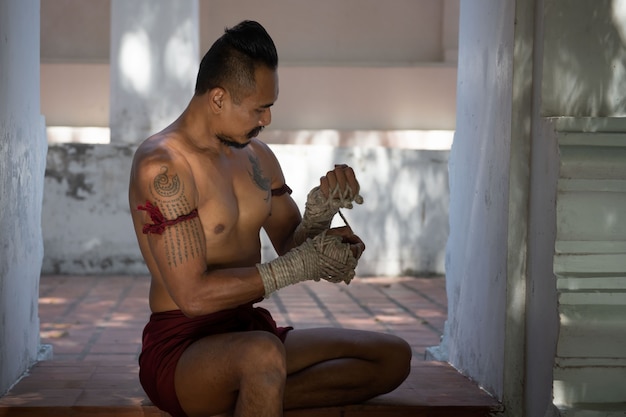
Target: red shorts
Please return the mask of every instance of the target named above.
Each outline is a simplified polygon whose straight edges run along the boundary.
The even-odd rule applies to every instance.
[[[277,327],[269,311],[259,307],[255,307],[250,303],[230,310],[226,310],[200,317],[188,318],[179,310],[153,313],[143,332],[142,351],[139,357],[139,379],[144,390],[153,404],[175,417],[186,417],[176,395],[174,379],[177,362],[185,350],[194,342],[206,336],[215,334],[259,330],[267,331],[275,334],[284,342],[287,333],[292,327]]]

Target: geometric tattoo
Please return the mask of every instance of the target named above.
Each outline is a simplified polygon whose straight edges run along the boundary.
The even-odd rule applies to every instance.
[[[154,188],[157,193],[161,196],[166,197],[170,197],[178,193],[180,189],[180,185],[178,175],[175,175],[170,179],[167,174],[168,169],[164,166],[165,167],[161,167],[161,173],[156,176],[153,182]]]
[[[177,174],[169,175],[167,166],[162,166],[159,174],[156,175],[152,183],[151,193],[155,200],[155,204],[146,205],[140,209],[148,210],[155,225],[145,225],[143,229],[163,234],[167,260],[169,267],[175,267],[197,256],[205,256],[202,252],[202,238],[203,232],[201,224],[197,216],[197,209],[193,209],[184,194],[184,183],[181,183]]]

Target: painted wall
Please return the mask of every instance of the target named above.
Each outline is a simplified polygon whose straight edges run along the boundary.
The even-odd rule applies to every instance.
[[[322,0],[314,2],[279,0],[264,3],[262,8],[253,0],[199,0],[200,42],[200,55],[205,52],[226,26],[231,26],[244,19],[256,19],[266,26],[278,46],[281,65],[313,66],[322,65],[357,65],[364,66],[384,63],[401,66],[424,62],[455,61],[458,33],[458,0],[391,0],[382,3],[376,0]],[[100,0],[94,3],[77,0],[41,0],[41,61],[46,62],[108,63],[111,35],[111,0]]]
[[[552,407],[553,366],[559,329],[558,304],[555,276],[553,270],[554,251],[556,235],[556,215],[557,183],[559,167],[559,155],[554,125],[548,120],[539,117],[535,114],[537,122],[533,124],[530,177],[531,182],[529,202],[528,243],[527,259],[528,269],[526,314],[525,327],[526,339],[523,345],[525,350],[524,381],[524,395],[523,406],[527,416],[549,416],[548,412]],[[539,113],[541,107],[537,105],[533,108]]]
[[[444,272],[444,248],[448,230],[447,151],[402,149],[379,147],[348,147],[293,145],[270,145],[282,165],[288,183],[294,191],[293,196],[302,211],[308,190],[319,183],[319,177],[336,163],[348,163],[354,167],[361,184],[365,203],[344,213],[350,224],[366,243],[367,251],[361,259],[358,271],[359,275],[391,275]],[[127,200],[128,175],[134,147],[121,145],[101,145],[67,144],[50,146],[47,161],[44,200],[43,231],[45,254],[43,265],[43,274],[143,274],[147,272],[136,243]],[[263,253],[266,260],[275,256],[268,239],[263,238]]]
[[[543,17],[534,0],[513,2],[482,1],[472,3],[471,8],[461,2],[461,13],[457,110],[457,128],[450,158],[450,225],[446,269],[449,309],[443,344],[432,352],[446,356],[451,363],[502,401],[506,417],[547,416],[554,412],[552,405],[552,372],[558,328],[556,289],[552,265],[554,251],[556,183],[558,172],[558,156],[554,129],[540,117],[541,103],[542,41]]]
[[[393,0],[382,2],[375,0],[321,0],[313,2],[296,2],[288,0],[277,0],[266,3],[261,7],[253,0],[200,0],[201,51],[207,51],[214,39],[221,35],[225,26],[232,26],[243,19],[255,19],[262,23],[275,40],[282,65],[309,66],[369,66],[373,65],[404,66],[424,62],[442,62],[446,55],[444,48],[451,49],[456,48],[458,10],[453,7],[459,0]]]
[[[351,130],[455,130],[456,80],[456,64],[432,64],[406,67],[301,67],[279,66],[280,96],[272,110],[272,124],[267,130],[335,129]],[[109,127],[111,81],[108,64],[65,63],[44,63],[41,67],[41,102],[48,126]],[[178,104],[169,109],[169,114],[177,114],[184,109],[192,93],[184,93]],[[175,116],[166,116],[156,121],[153,129],[169,124]],[[377,92],[376,98],[371,95],[373,91]]]
[[[0,105],[0,296],[0,395],[4,394],[36,360],[39,349],[39,332],[38,299],[39,276],[43,253],[41,223],[41,217],[46,145],[44,120],[40,113],[39,98],[39,0],[0,0]]]
[[[623,92],[626,75],[626,7],[623,1],[607,0],[588,1],[582,0],[545,0],[544,13],[546,17],[545,30],[545,64],[543,68],[542,101],[542,114],[547,117],[556,116],[601,117],[626,117],[626,97]]]
[[[382,220],[371,226],[362,218],[371,259],[362,262],[360,274],[443,273],[448,200],[446,163],[448,139],[436,152],[415,150],[421,145],[406,142],[425,136],[449,136],[455,125],[457,0],[416,2],[404,0],[394,0],[394,8],[373,0],[326,1],[319,3],[276,1],[259,10],[255,2],[241,0],[237,2],[207,0],[199,2],[201,55],[225,26],[252,17],[262,20],[277,43],[281,59],[279,69],[281,94],[273,110],[272,126],[261,137],[271,143],[307,143],[310,136],[352,137],[351,148],[340,148],[331,158],[327,148],[277,146],[277,154],[285,154],[283,162],[307,160],[306,168],[295,166],[286,174],[302,186],[292,187],[303,198],[327,168],[318,162],[340,157],[360,166],[364,190],[371,194],[362,212]],[[146,273],[129,226],[130,218],[125,202],[132,141],[126,146],[52,146],[49,153],[44,201],[44,273]],[[125,80],[108,74],[120,63],[106,54],[119,52],[120,34],[120,26],[141,27],[142,23],[116,22],[116,13],[126,15],[114,7],[105,13],[99,5],[92,10],[113,25],[109,29],[88,16],[89,6],[78,0],[42,0],[42,40],[42,107],[50,126],[63,125],[74,127],[97,126],[108,128],[117,101],[109,99]],[[170,122],[183,109],[192,93],[177,92],[178,104],[146,130],[142,114],[160,100],[148,99],[138,91],[137,118],[126,107],[115,109],[145,132],[129,135],[136,143]],[[74,20],[65,27],[52,3],[94,25],[88,26]],[[165,49],[178,35],[151,41],[148,50]],[[394,194],[383,193],[389,178],[401,178],[403,183],[393,184]],[[164,65],[158,54],[151,53],[144,66]],[[112,119],[111,132],[130,129]],[[398,136],[409,138],[397,149],[392,149]],[[74,33],[88,31],[84,41]],[[107,3],[111,5],[125,5],[125,1]],[[346,145],[342,139],[329,144]],[[241,12],[255,10],[253,17]],[[90,50],[87,40],[96,44]]]
[[[560,157],[556,211],[557,227],[554,266],[558,296],[558,311],[560,319],[560,328],[554,366],[554,404],[558,406],[564,417],[610,417],[624,415],[626,391],[626,268],[626,118],[559,118],[554,121]]]
[[[442,346],[447,350],[449,361],[463,373],[469,375],[488,391],[501,400],[503,394],[505,326],[507,291],[507,264],[509,185],[512,96],[512,69],[514,4],[497,0],[482,0],[469,3],[461,2],[457,115],[457,128],[450,156],[450,233],[447,245],[446,274],[447,279],[448,317]]]
[[[549,0],[544,2],[520,1],[505,4],[495,1],[461,3],[457,127],[450,158],[450,231],[446,267],[450,311],[442,345],[431,352],[448,357],[450,362],[504,402],[506,416],[619,416],[624,410],[624,241],[619,219],[622,212],[625,102],[622,93],[626,63],[626,9],[623,2],[606,0],[597,2]]]
[[[199,64],[199,39],[198,0],[132,0],[111,0],[110,94],[109,121],[111,143],[137,144],[168,125],[180,115],[187,105],[195,87],[195,79]]]
[[[303,2],[280,0],[266,3],[261,9],[253,0],[200,0],[199,5],[199,59],[226,27],[246,18],[254,18],[262,22],[275,40],[279,53],[280,96],[275,108],[272,129],[434,129],[455,130],[456,60],[458,40],[458,0],[393,0],[389,2],[374,0],[355,0]],[[120,35],[115,25],[111,35],[111,0],[102,0],[96,5],[79,0],[42,0],[42,108],[49,126],[90,126],[109,127],[111,105],[117,109],[129,101],[118,84],[119,72],[117,55],[109,58],[109,51],[117,53]],[[152,76],[165,73],[165,69],[158,66],[167,41],[151,35],[151,50],[134,69]],[[186,93],[176,92],[177,100],[167,100],[168,110],[157,121],[150,120],[151,129],[159,130],[184,109],[194,86],[188,81]],[[113,132],[119,124],[122,131],[130,130],[118,114],[113,117]],[[129,111],[142,119],[141,126],[146,125],[143,108]],[[184,40],[170,43],[186,47]],[[131,16],[143,16],[147,13],[127,13]],[[170,30],[170,40],[179,36]],[[137,75],[142,81],[151,78]],[[195,68],[190,77],[195,79]],[[68,20],[63,16],[76,16]]]
[[[558,192],[555,204],[556,220],[556,237],[554,265],[560,329],[555,350],[553,396],[562,416],[581,417],[619,416],[624,414],[626,394],[626,319],[626,231],[624,227],[626,166],[626,99],[623,92],[626,81],[626,5],[623,1],[545,0],[545,23],[543,83],[542,89],[543,105],[541,112],[547,116],[562,116],[552,119],[559,148]]]

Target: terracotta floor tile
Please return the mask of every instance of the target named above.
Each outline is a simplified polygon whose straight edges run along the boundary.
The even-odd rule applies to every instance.
[[[135,354],[89,354],[85,356],[84,360],[92,361],[96,361],[108,363],[125,364],[131,364],[135,363],[137,359]]]
[[[139,384],[137,358],[141,345],[141,332],[150,315],[147,300],[149,277],[44,276],[40,283],[40,300],[41,342],[53,345],[53,360],[38,363],[0,402],[0,417],[5,417],[8,405],[25,412],[18,416],[57,416],[53,410],[72,410],[71,415],[97,415],[168,417],[154,407],[140,407],[147,399]],[[364,278],[356,277],[349,286],[324,282],[308,282],[284,288],[259,305],[271,311],[279,325],[291,324],[298,328],[335,326],[393,333],[411,342],[414,355],[412,362],[414,366],[422,367],[425,348],[439,344],[446,316],[445,282],[443,278],[384,277]],[[286,417],[333,417],[353,415],[353,409],[344,409],[287,411]],[[402,396],[424,382],[409,381],[395,393]],[[32,414],[33,410],[44,410],[44,414]]]
[[[83,391],[82,389],[77,389],[61,388],[57,389],[51,388],[41,388],[33,392],[13,395],[14,394],[8,395],[0,399],[0,406],[53,406],[70,406],[74,405],[76,401]]]

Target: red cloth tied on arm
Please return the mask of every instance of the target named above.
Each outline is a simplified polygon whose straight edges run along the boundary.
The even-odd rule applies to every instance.
[[[151,233],[160,235],[164,233],[166,227],[175,225],[183,221],[189,220],[198,217],[198,210],[196,209],[192,210],[189,214],[182,215],[172,220],[167,220],[160,210],[158,206],[154,205],[149,201],[147,199],[145,206],[138,205],[137,210],[147,211],[154,223],[152,224],[147,223],[143,227],[142,231],[145,235]]]

